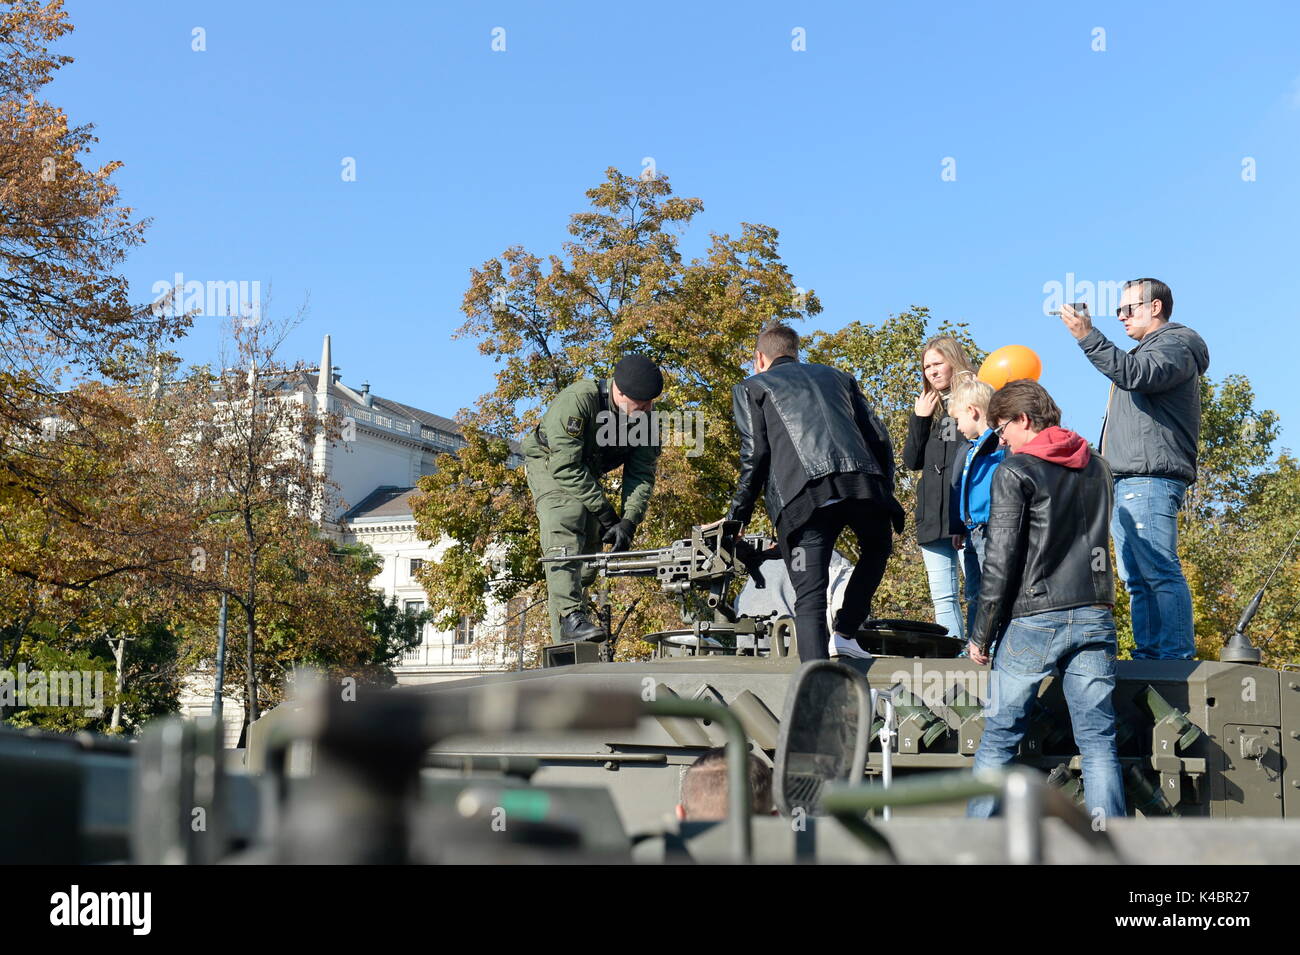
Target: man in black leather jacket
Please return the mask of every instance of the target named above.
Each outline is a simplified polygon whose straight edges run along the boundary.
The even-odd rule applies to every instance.
[[[1011,764],[1026,730],[1042,679],[1058,671],[1082,763],[1086,805],[1096,819],[1125,814],[1124,790],[1117,753],[1113,702],[1117,645],[1113,616],[1114,577],[1109,558],[1108,529],[1113,499],[1113,480],[1108,465],[1078,434],[1060,427],[1060,410],[1045,389],[1030,379],[1006,383],[990,402],[989,417],[1010,453],[994,472],[979,605],[968,648],[972,661],[987,665],[992,644],[998,635],[984,732],[974,762],[976,771]],[[983,817],[993,814],[997,801],[991,796],[970,800],[968,816]]]
[[[759,335],[755,356],[755,374],[733,387],[733,409],[740,440],[740,476],[727,518],[747,523],[762,492],[796,594],[795,617],[800,660],[827,659],[831,639],[827,618],[828,569],[836,541],[845,526],[854,528],[860,547],[860,556],[834,624],[834,655],[869,657],[855,637],[866,617],[892,548],[891,526],[901,533],[905,514],[893,495],[894,458],[888,433],[863,396],[854,377],[830,366],[798,362],[798,334],[784,325],[772,325]]]

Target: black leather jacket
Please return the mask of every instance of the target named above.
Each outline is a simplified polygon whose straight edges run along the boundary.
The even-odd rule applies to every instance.
[[[1069,468],[1026,453],[1009,455],[994,472],[978,611],[970,639],[985,653],[1013,618],[1083,606],[1115,603],[1115,585],[1108,544],[1113,501],[1113,478],[1107,462],[1094,452],[1082,469]]]
[[[865,399],[855,378],[833,367],[783,357],[774,360],[770,369],[733,386],[733,410],[740,441],[740,477],[727,517],[748,523],[760,493],[764,494],[769,517],[775,525],[782,509],[810,482],[833,473],[859,472],[883,477],[886,489],[893,490],[894,460],[888,433]]]

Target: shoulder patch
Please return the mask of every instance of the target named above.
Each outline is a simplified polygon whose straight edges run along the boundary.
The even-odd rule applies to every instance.
[[[571,436],[576,437],[582,433],[583,429],[583,422],[581,418],[577,416],[568,416],[564,424],[564,431]]]

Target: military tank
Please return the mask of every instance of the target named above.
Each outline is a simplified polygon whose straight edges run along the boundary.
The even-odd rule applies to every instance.
[[[578,644],[551,646],[541,668],[388,691],[305,681],[294,696],[252,725],[247,752],[222,751],[217,721],[169,719],[151,725],[138,742],[0,731],[0,763],[15,795],[40,792],[41,829],[63,835],[40,845],[17,830],[0,843],[11,861],[180,863],[535,862],[772,862],[776,863],[1097,862],[1255,863],[1295,861],[1300,845],[1300,672],[1262,668],[1244,636],[1249,610],[1219,661],[1121,661],[1115,699],[1130,818],[1097,821],[1083,812],[1079,758],[1058,683],[1048,678],[1014,770],[980,777],[970,771],[990,693],[989,670],[957,655],[961,647],[931,624],[904,620],[869,620],[859,637],[873,659],[801,662],[790,617],[736,614],[728,592],[747,570],[761,574],[762,540],[737,538],[734,524],[694,528],[691,536],[660,550],[586,556],[606,575],[655,575],[664,591],[710,610],[679,630],[650,635],[657,655],[644,662],[609,662],[610,647]],[[686,767],[717,746],[727,749],[729,813],[719,822],[679,821],[672,815]],[[752,753],[772,767],[777,815],[752,815],[747,770]],[[965,820],[964,802],[982,792],[1002,795],[1004,813],[994,820]]]
[[[1130,809],[1138,816],[1275,819],[1300,817],[1300,672],[1267,669],[1249,661],[1250,653],[1230,648],[1227,661],[1120,661],[1114,700]],[[594,563],[604,575],[653,575],[668,595],[698,589],[718,618],[645,637],[659,648],[650,662],[609,663],[608,645],[562,644],[547,648],[542,669],[489,675],[401,691],[424,695],[511,683],[627,692],[647,701],[667,698],[710,702],[734,712],[744,727],[748,745],[770,760],[776,749],[787,688],[799,662],[792,618],[735,615],[726,599],[727,587],[744,572],[733,526],[715,525],[661,550],[560,558]],[[888,749],[895,779],[940,770],[968,769],[980,743],[991,670],[958,656],[962,645],[933,624],[904,620],[869,620],[858,637],[875,659],[841,661],[862,673],[880,703],[874,717],[866,775],[880,777]],[[459,738],[442,743],[436,763],[449,768],[474,760],[529,756],[540,761],[536,780],[606,785],[629,820],[648,821],[673,803],[681,768],[724,740],[723,730],[710,720],[660,716],[642,721],[634,733],[555,740],[526,735],[512,739]],[[1047,678],[1040,691],[1038,707],[1018,760],[1049,774],[1052,784],[1081,799],[1080,761],[1058,679]],[[954,815],[962,807],[949,805],[913,810]],[[750,551],[759,551],[766,542],[749,537]]]
[[[1133,820],[1279,821],[1300,819],[1300,671],[1265,669],[1243,635],[1248,613],[1219,661],[1119,661],[1115,700],[1119,751]],[[698,592],[713,619],[692,619],[682,629],[647,635],[657,650],[650,661],[612,663],[609,645],[563,644],[547,648],[541,669],[496,674],[398,691],[419,696],[482,691],[504,685],[576,692],[623,693],[645,701],[691,701],[731,713],[743,729],[746,749],[775,764],[793,679],[800,669],[792,619],[775,615],[752,617],[734,613],[726,594],[768,542],[752,537],[736,542],[737,525],[695,527],[691,537],[657,550],[560,558],[593,563],[601,574],[656,576],[665,595]],[[870,693],[870,726],[862,782],[865,787],[909,786],[970,770],[982,734],[985,708],[991,697],[990,670],[958,655],[963,646],[932,623],[905,620],[869,620],[858,637],[875,658],[839,662],[861,675]],[[625,824],[633,831],[653,829],[677,801],[683,770],[703,753],[726,742],[726,728],[718,718],[657,714],[641,719],[631,731],[556,734],[462,734],[444,740],[427,756],[427,771],[447,776],[530,760],[532,785],[599,786],[609,792]],[[1047,678],[1017,760],[1072,805],[1082,807],[1081,762],[1058,679]],[[895,819],[957,820],[965,813],[962,799],[908,799],[893,812]]]

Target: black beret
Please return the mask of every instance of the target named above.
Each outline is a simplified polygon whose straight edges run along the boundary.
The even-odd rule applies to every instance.
[[[641,355],[631,354],[622,358],[615,367],[613,377],[616,385],[623,394],[637,402],[657,398],[663,391],[663,376],[657,365],[649,359]]]

